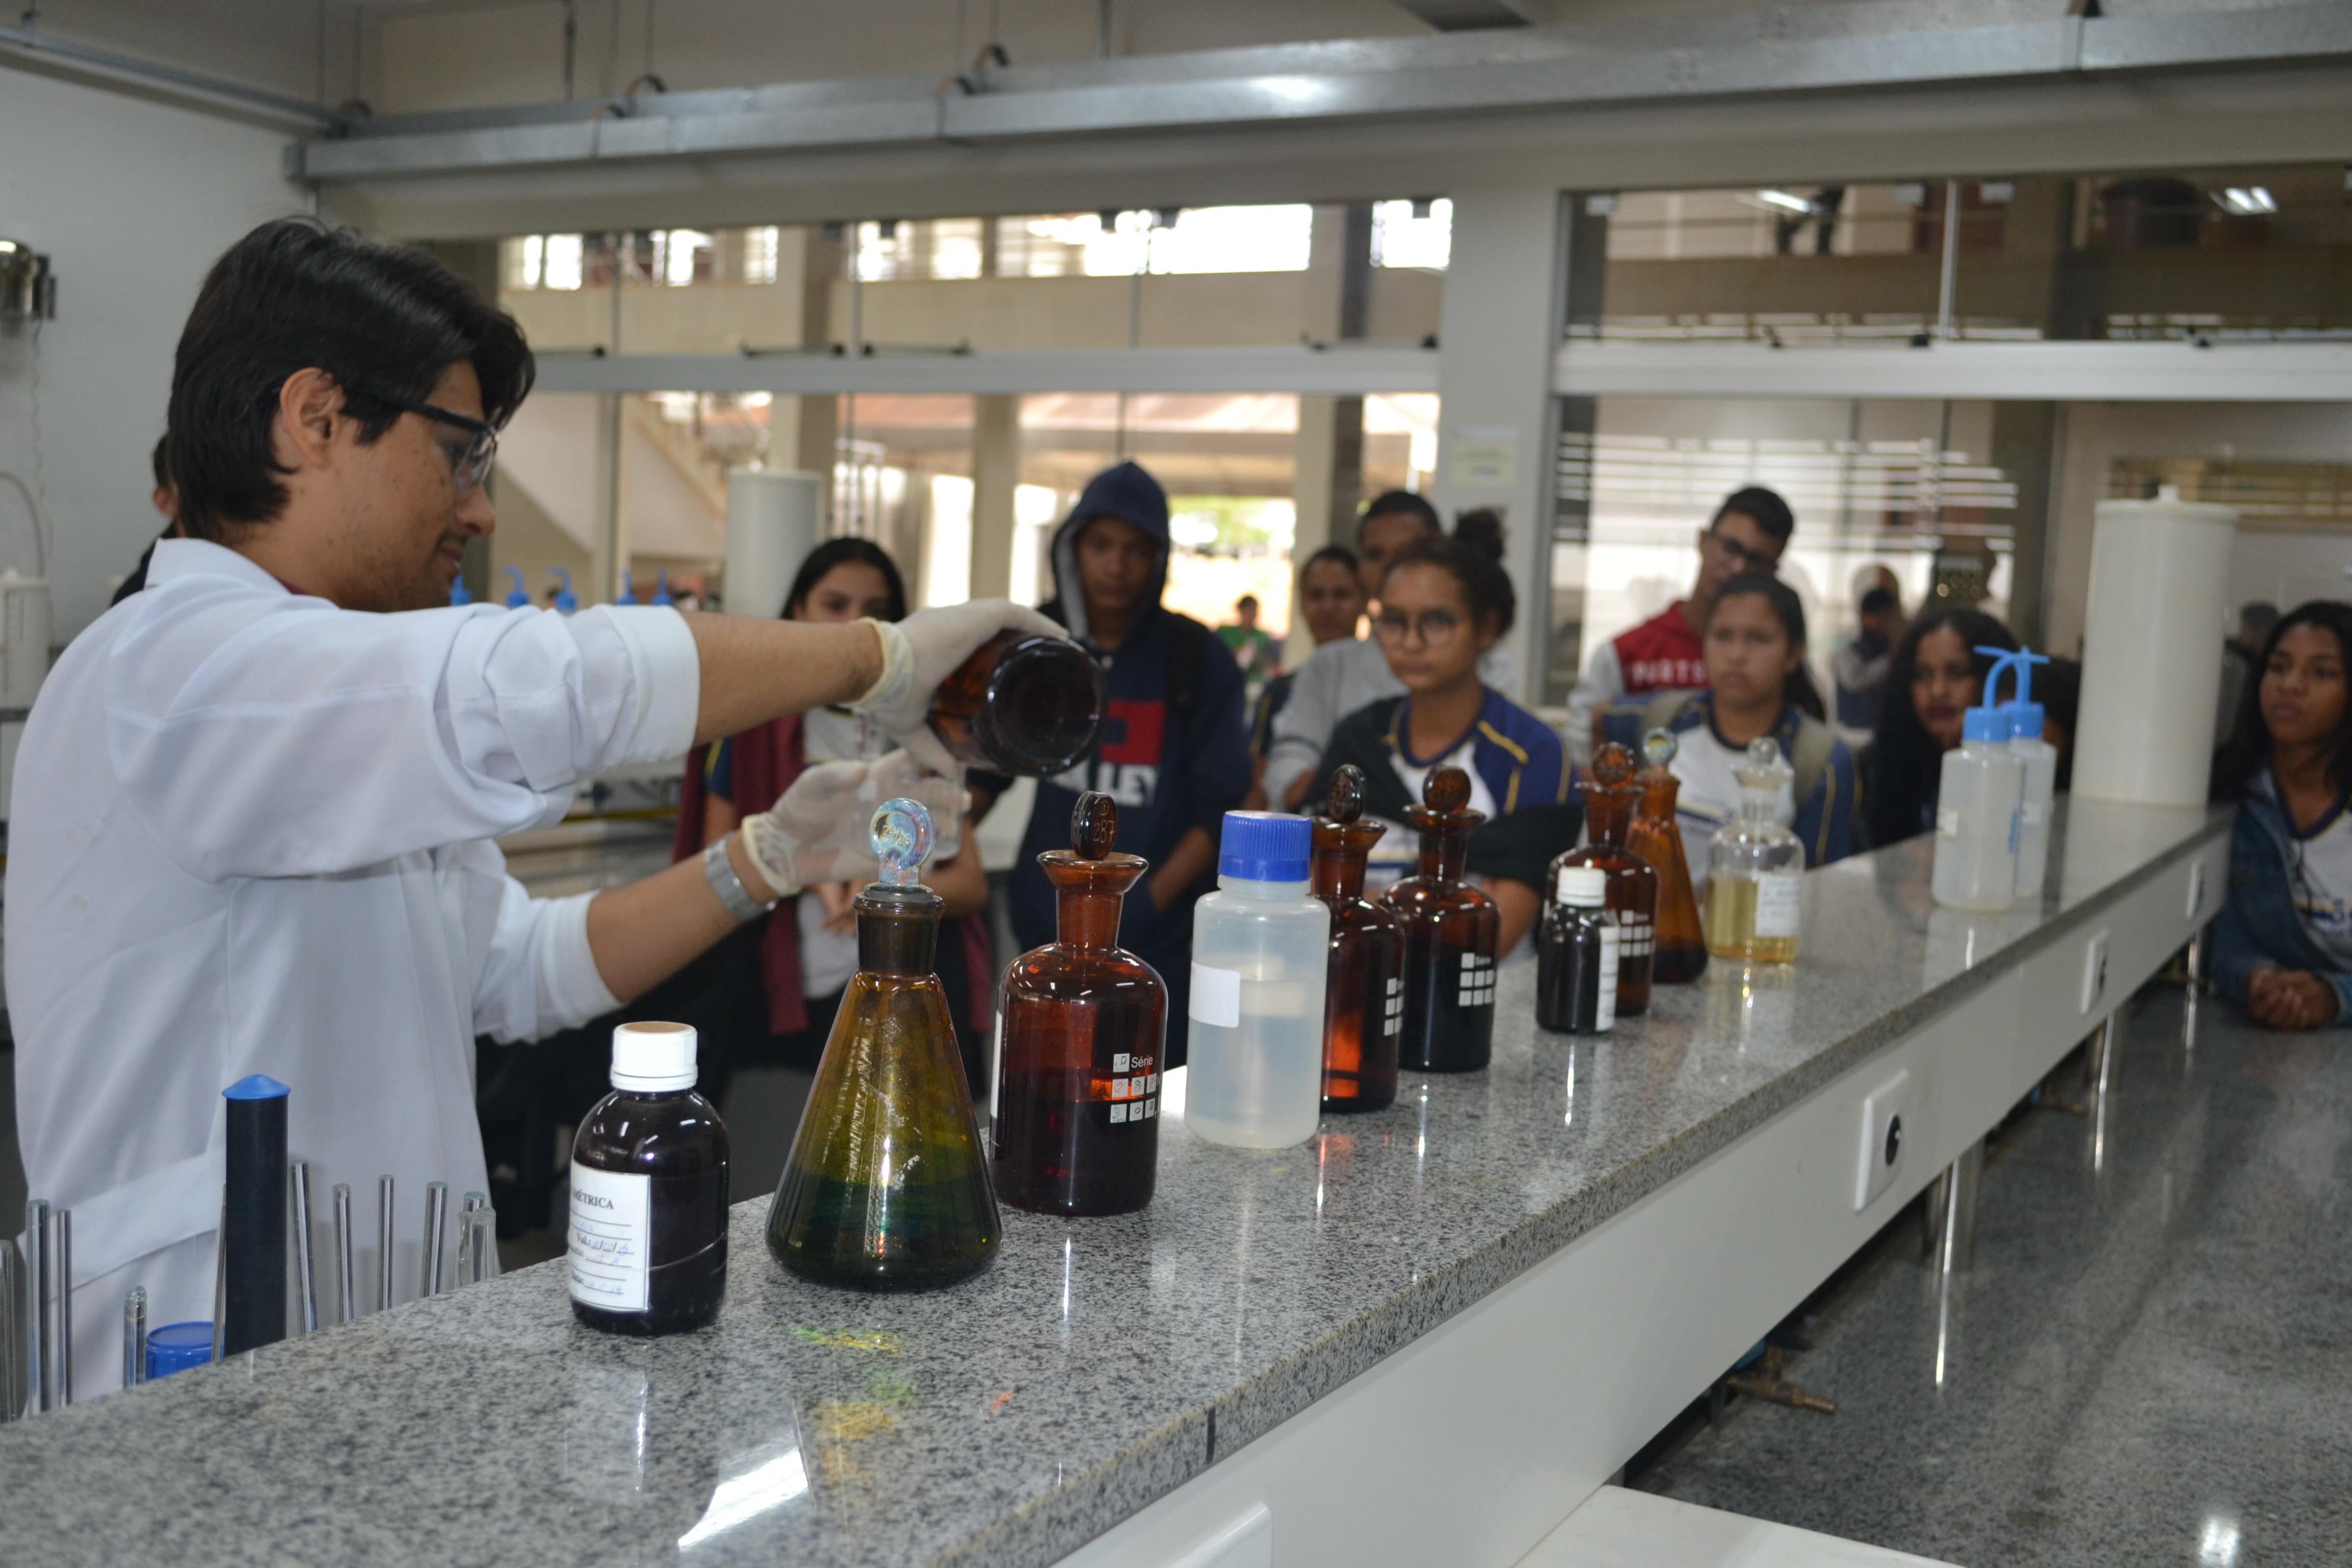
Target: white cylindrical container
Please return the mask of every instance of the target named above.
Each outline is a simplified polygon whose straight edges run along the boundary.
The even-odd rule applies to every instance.
[[[21,576],[12,569],[0,574],[0,707],[30,707],[47,672],[52,626],[49,588],[45,579]]]
[[[1956,909],[1987,910],[2006,909],[2016,898],[2018,828],[2022,793],[2022,767],[2009,750],[2004,713],[1974,707],[1964,714],[1963,745],[1944,754],[1937,807],[1937,826],[1931,885],[1935,902]]]
[[[2229,507],[2183,502],[2172,486],[2163,486],[2153,501],[2106,500],[2096,510],[2072,793],[2078,796],[2141,805],[2200,805],[2207,799],[2221,670],[2221,648],[2237,513]]]
[[[730,613],[772,618],[781,615],[795,572],[818,542],[822,514],[822,479],[814,474],[792,470],[738,468],[729,472],[726,564],[723,603]]]
[[[1195,910],[1188,1026],[1189,1052],[1185,1120],[1192,1131],[1209,1142],[1265,1150],[1294,1145],[1314,1134],[1320,1115],[1329,909],[1310,892],[1311,826],[1306,818],[1263,812],[1229,812],[1222,828],[1219,889],[1201,899]]]

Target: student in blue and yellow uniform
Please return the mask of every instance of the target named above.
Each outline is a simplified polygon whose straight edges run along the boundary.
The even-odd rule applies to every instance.
[[[1341,764],[1356,763],[1366,774],[1365,815],[1401,826],[1406,804],[1419,801],[1427,773],[1440,764],[1462,767],[1472,778],[1472,806],[1488,818],[1470,840],[1467,870],[1495,899],[1503,915],[1500,951],[1509,956],[1533,927],[1549,860],[1574,844],[1580,821],[1560,739],[1546,723],[1479,679],[1479,658],[1510,629],[1515,615],[1515,593],[1501,565],[1502,525],[1490,511],[1463,516],[1453,537],[1428,537],[1406,547],[1388,569],[1374,635],[1405,695],[1378,700],[1343,718],[1335,729],[1300,808],[1311,812],[1325,799],[1330,776]],[[1417,836],[1394,826],[1375,851],[1374,869],[1391,881],[1417,855]]]
[[[1755,738],[1770,735],[1794,773],[1776,809],[1776,818],[1803,840],[1808,868],[1845,858],[1856,848],[1856,766],[1851,751],[1825,722],[1822,701],[1806,668],[1806,625],[1796,593],[1776,578],[1754,574],[1725,584],[1708,610],[1702,643],[1708,688],[1696,694],[1664,693],[1640,710],[1610,713],[1603,721],[1609,738],[1631,745],[1654,727],[1674,731],[1680,745],[1670,769],[1682,782],[1677,808],[1685,851],[1695,882],[1704,884],[1712,837],[1739,815],[1741,792],[1734,771]]]

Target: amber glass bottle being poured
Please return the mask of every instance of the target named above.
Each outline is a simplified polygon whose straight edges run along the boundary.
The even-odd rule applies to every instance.
[[[1403,933],[1392,912],[1361,898],[1368,854],[1386,831],[1385,824],[1360,821],[1364,781],[1361,770],[1349,763],[1337,770],[1329,785],[1326,814],[1313,821],[1313,889],[1331,910],[1324,1041],[1323,1108],[1326,1111],[1366,1111],[1386,1108],[1395,1100],[1404,1004],[1402,977]]]
[[[845,993],[769,1216],[767,1245],[789,1270],[824,1283],[870,1290],[922,1289],[952,1284],[989,1266],[1003,1231],[946,999],[933,969],[941,899],[917,879],[934,840],[929,812],[913,800],[884,802],[873,818],[872,839],[883,877],[855,898],[860,966]]]
[[[931,726],[959,760],[1001,773],[1040,778],[1052,777],[1068,769],[1094,749],[1108,712],[1104,672],[1078,645],[1070,639],[1007,630],[982,647],[940,685],[929,717]]]
[[[1080,795],[1072,816],[1072,848],[1037,857],[1058,898],[1058,941],[1024,954],[1008,967],[1002,985],[1003,1042],[993,1151],[996,1189],[1002,1201],[1027,1210],[1067,1215],[1113,1215],[1144,1208],[1154,1194],[1160,1087],[1168,1008],[1165,983],[1149,964],[1115,945],[1123,897],[1149,866],[1140,857],[1114,852],[1117,810],[1110,795],[1091,792]]]
[[[1639,1015],[1649,1006],[1652,980],[1652,943],[1659,895],[1659,874],[1648,859],[1630,850],[1627,836],[1644,789],[1635,779],[1634,761],[1629,749],[1612,742],[1598,748],[1584,791],[1590,842],[1554,859],[1548,882],[1547,903],[1558,902],[1559,875],[1563,868],[1584,866],[1599,868],[1608,875],[1604,905],[1619,933],[1620,951],[1614,1010],[1617,1016]]]
[[[1679,782],[1667,768],[1678,749],[1671,732],[1657,728],[1645,736],[1643,749],[1647,764],[1636,777],[1643,787],[1643,803],[1627,836],[1627,848],[1652,863],[1659,879],[1653,938],[1652,979],[1660,984],[1695,982],[1706,971],[1708,956],[1700,913],[1684,851],[1676,815]]]
[[[1403,980],[1405,1005],[1399,1052],[1401,1067],[1431,1071],[1475,1071],[1487,1066],[1491,1054],[1500,914],[1491,897],[1463,880],[1469,836],[1486,818],[1469,808],[1469,775],[1455,766],[1431,769],[1424,783],[1424,805],[1408,806],[1405,814],[1421,837],[1419,873],[1391,885],[1381,901],[1396,918],[1404,934]]]

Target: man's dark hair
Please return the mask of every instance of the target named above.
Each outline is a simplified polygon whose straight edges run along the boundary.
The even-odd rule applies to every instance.
[[[1796,525],[1793,514],[1787,503],[1777,492],[1763,487],[1749,487],[1734,492],[1720,504],[1710,523],[1711,528],[1727,514],[1737,513],[1747,517],[1776,542],[1785,546]]]
[[[171,480],[167,459],[169,437],[167,434],[158,439],[151,456],[151,465],[154,489],[163,489],[169,488]]]
[[[420,250],[377,242],[312,218],[287,218],[261,225],[229,248],[209,272],[177,346],[163,466],[177,489],[180,521],[189,536],[212,539],[276,517],[289,500],[271,443],[278,395],[287,379],[306,369],[322,370],[341,386],[365,443],[377,441],[402,415],[383,397],[426,402],[446,369],[470,361],[481,383],[483,409],[490,424],[502,426],[528,394],[536,374],[534,359],[516,322],[437,260]]]
[[[1384,515],[1402,515],[1415,518],[1431,533],[1444,533],[1444,525],[1434,507],[1423,497],[1405,490],[1392,490],[1380,495],[1365,505],[1360,521]]]
[[[1237,610],[1244,608],[1255,610],[1259,608],[1261,605],[1255,595],[1244,594],[1234,603]]]
[[[1867,589],[1859,601],[1858,611],[1863,615],[1895,613],[1899,607],[1899,601],[1892,591],[1882,585]]]

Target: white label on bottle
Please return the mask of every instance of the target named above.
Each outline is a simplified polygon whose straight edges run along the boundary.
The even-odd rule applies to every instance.
[[[1240,1026],[1241,973],[1205,965],[1196,961],[1192,966],[1188,1011],[1190,1018],[1213,1026],[1231,1028]]]
[[[1123,1102],[1113,1104],[1110,1108],[1109,1121],[1114,1124],[1125,1124],[1129,1120],[1129,1106]]]
[[[1480,954],[1464,953],[1456,1005],[1465,1008],[1493,1005],[1495,998],[1496,972],[1493,959]]]
[[[1793,938],[1800,933],[1802,887],[1801,872],[1764,872],[1758,878],[1756,931],[1758,938]]]
[[[1383,1020],[1381,1031],[1383,1035],[1400,1034],[1405,1006],[1402,977],[1392,977],[1388,980],[1383,1005]]]
[[[1618,933],[1622,960],[1633,960],[1650,955],[1654,948],[1654,925],[1650,917],[1635,913],[1612,914]]]
[[[1961,815],[1958,806],[1940,806],[1937,811],[1937,833],[1939,837],[1949,838],[1958,838],[1961,828]]]
[[[1140,1113],[1143,1118],[1150,1119],[1156,1118],[1157,1110],[1157,1099],[1145,1100],[1142,1106]]]
[[[1114,1100],[1122,1100],[1129,1097],[1129,1080],[1125,1079],[1113,1079],[1111,1088],[1111,1096]]]
[[[1130,1053],[1114,1053],[1111,1070],[1115,1073],[1127,1073],[1130,1068]]]
[[[2021,818],[2024,826],[2029,827],[2041,826],[2046,814],[2044,804],[2028,800],[2021,806]]]
[[[1595,1032],[1607,1032],[1612,1028],[1616,1007],[1617,990],[1622,957],[1621,933],[1614,924],[1605,924],[1601,931],[1601,956],[1597,1008],[1594,1026]]]
[[[650,1243],[650,1176],[593,1170],[575,1161],[572,1165],[568,1254],[571,1296],[574,1300],[609,1311],[640,1313],[648,1310],[648,1258]]]

